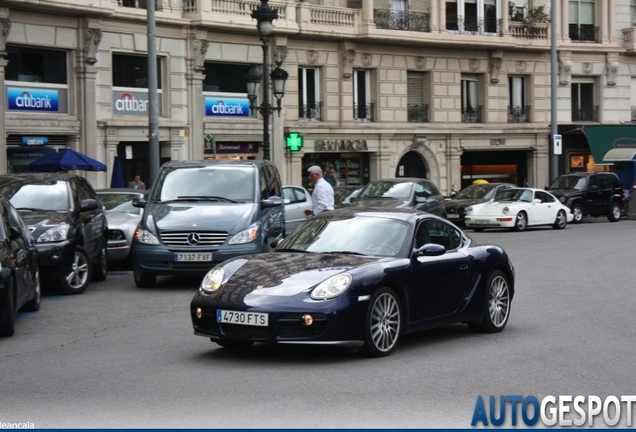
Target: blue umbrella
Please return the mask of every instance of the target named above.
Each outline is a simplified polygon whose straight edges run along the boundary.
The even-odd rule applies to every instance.
[[[124,188],[125,186],[120,159],[119,156],[115,155],[114,160],[110,188]]]
[[[91,171],[101,171],[105,172],[107,168],[106,165],[72,149],[65,149],[58,152],[46,155],[28,165],[29,171],[36,172],[53,172],[74,170]]]

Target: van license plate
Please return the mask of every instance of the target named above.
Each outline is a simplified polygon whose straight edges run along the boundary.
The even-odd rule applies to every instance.
[[[221,310],[217,310],[217,322],[222,323],[256,326],[268,326],[268,313],[260,313],[236,311]]]
[[[208,253],[174,253],[174,262],[208,262],[212,261],[212,252]]]

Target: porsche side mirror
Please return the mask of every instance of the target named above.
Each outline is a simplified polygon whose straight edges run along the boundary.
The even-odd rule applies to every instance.
[[[133,197],[132,204],[133,206],[139,208],[144,208],[146,205],[146,200],[145,200],[141,197],[135,197],[134,199]]]
[[[446,252],[446,248],[441,245],[433,243],[428,243],[415,250],[414,248],[413,255],[414,257],[425,256],[438,256],[442,255]]]

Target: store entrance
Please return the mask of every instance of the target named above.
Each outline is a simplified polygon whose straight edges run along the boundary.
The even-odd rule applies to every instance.
[[[141,179],[149,190],[154,180],[150,178],[149,146],[149,142],[120,142],[117,147],[117,153],[120,159],[124,181],[126,187],[133,179],[135,175],[140,175]],[[160,165],[170,160],[169,158],[160,158]]]
[[[411,151],[402,156],[399,162],[397,167],[395,177],[404,177],[427,178],[427,169],[421,156],[415,152]]]
[[[461,157],[461,170],[462,178],[460,188],[461,189],[471,184],[476,180],[485,180],[489,182],[508,182],[523,186],[528,186],[528,151],[465,151]],[[453,186],[457,189],[457,184]]]

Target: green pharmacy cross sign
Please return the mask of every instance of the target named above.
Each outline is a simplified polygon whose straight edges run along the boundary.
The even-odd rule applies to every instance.
[[[299,133],[295,132],[290,132],[286,138],[286,145],[289,150],[293,152],[298,151],[303,147],[303,138]]]

